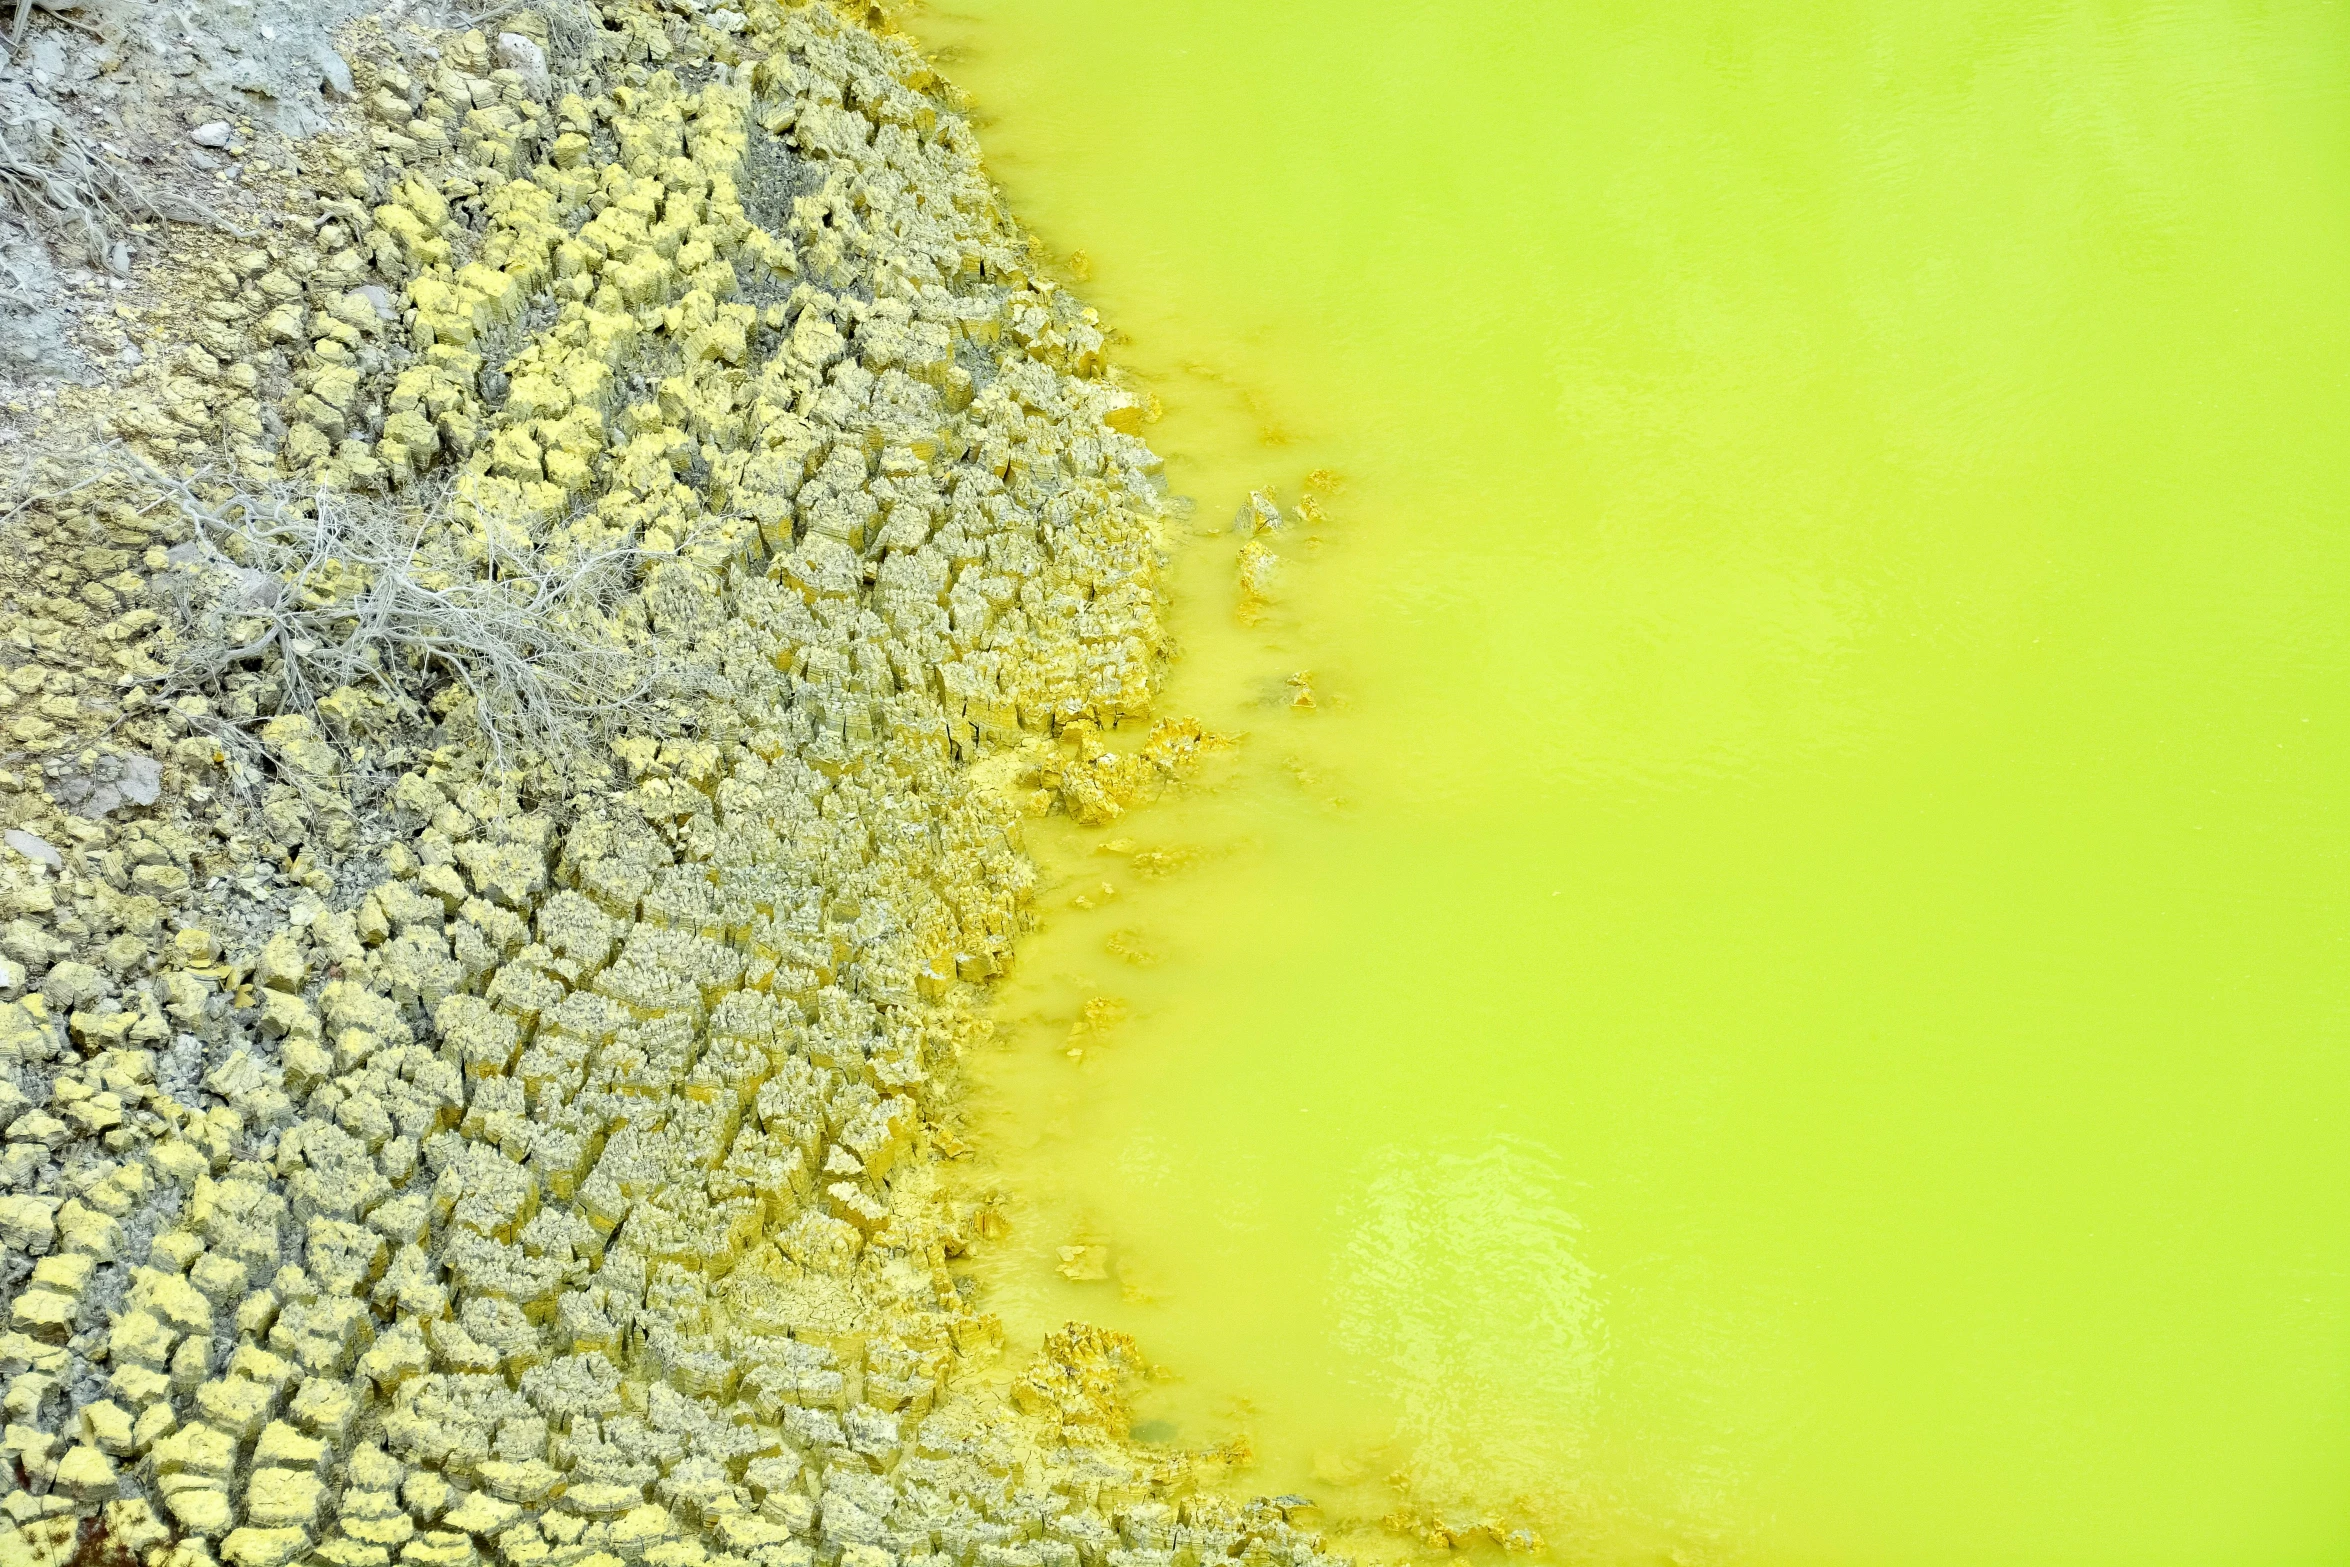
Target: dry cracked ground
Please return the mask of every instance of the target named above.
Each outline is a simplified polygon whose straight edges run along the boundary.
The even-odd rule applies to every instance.
[[[1128,1441],[1129,1341],[1072,1323],[1008,1381],[983,1375],[1003,1337],[954,1264],[975,1238],[941,1163],[955,1148],[955,1067],[1024,917],[1023,816],[1059,808],[1098,822],[1183,775],[1202,747],[1197,727],[1161,718],[1141,745],[1104,742],[1153,703],[1167,510],[1138,395],[1106,364],[1104,327],[1046,276],[990,185],[956,93],[877,18],[802,4],[576,3],[478,18],[388,10],[21,8],[8,82],[11,373],[0,450],[17,469],[0,532],[0,1385],[0,1567],[136,1561],[151,1567],[622,1567],[1114,1567],[1320,1558],[1291,1497],[1242,1503],[1209,1486],[1221,1460]]]

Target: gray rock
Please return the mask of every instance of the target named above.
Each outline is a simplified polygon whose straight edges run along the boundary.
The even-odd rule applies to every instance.
[[[144,755],[134,755],[125,759],[121,776],[117,785],[124,797],[134,804],[141,806],[153,805],[159,797],[163,770],[160,760]]]
[[[27,857],[51,868],[56,868],[62,865],[62,856],[55,847],[34,833],[21,829],[8,829],[0,838],[11,848]]]
[[[225,121],[210,121],[196,127],[189,132],[189,139],[198,146],[214,149],[227,148],[232,138],[232,127]]]
[[[149,806],[159,797],[162,769],[157,759],[140,755],[121,757],[101,756],[89,772],[73,769],[56,771],[50,785],[53,796],[75,814],[92,820],[104,817],[127,802]]]
[[[496,43],[497,56],[501,65],[517,72],[534,91],[543,91],[547,80],[547,60],[544,50],[533,40],[522,34],[508,32],[499,34]]]
[[[11,228],[0,231],[0,277],[12,286],[0,292],[0,373],[12,377],[85,382],[93,378],[89,365],[70,340],[68,314],[58,304],[66,295],[47,248],[34,236]]]
[[[354,93],[353,78],[348,64],[336,49],[321,38],[316,45],[313,55],[321,74],[323,90],[334,98],[349,99]]]

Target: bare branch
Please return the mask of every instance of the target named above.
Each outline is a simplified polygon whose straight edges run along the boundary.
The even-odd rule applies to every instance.
[[[278,685],[272,712],[312,714],[331,693],[347,688],[379,695],[406,724],[428,725],[436,701],[461,692],[497,768],[521,750],[551,761],[579,753],[644,697],[695,687],[702,675],[651,640],[629,636],[619,609],[633,593],[641,549],[618,547],[582,555],[492,543],[480,564],[458,558],[430,508],[400,509],[335,490],[226,490],[148,469],[146,476],[188,523],[192,537],[170,551],[176,569],[162,585],[177,610],[182,648],[165,690],[218,692],[235,671],[268,673]]]

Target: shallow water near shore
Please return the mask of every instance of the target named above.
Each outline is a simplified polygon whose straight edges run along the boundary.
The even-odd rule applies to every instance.
[[[1166,415],[1147,432],[1198,509],[1174,580],[1180,657],[1165,706],[1246,738],[1190,794],[1100,828],[1036,822],[1042,914],[978,1059],[974,1189],[1009,1193],[982,1269],[1017,1351],[1072,1315],[1129,1330],[1172,1377],[1143,1396],[1139,1434],[1191,1449],[1248,1438],[1240,1488],[1313,1496],[1334,1528],[1420,1505],[1419,1526],[1538,1528],[1556,1557],[1589,1560],[2315,1562],[2350,1554],[2350,838],[2350,294],[2350,13],[2328,4],[1693,7],[955,0],[908,19],[979,105],[992,172],[1111,324]],[[1238,613],[1231,510],[1259,485],[1320,510],[1266,537],[1283,560],[1277,603]]]

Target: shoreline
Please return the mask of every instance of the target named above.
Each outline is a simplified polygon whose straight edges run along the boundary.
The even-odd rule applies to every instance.
[[[942,1194],[960,1057],[1027,915],[1016,789],[1097,790],[1042,737],[1145,717],[1157,690],[1165,513],[1137,402],[1110,375],[1099,321],[1046,278],[984,175],[956,96],[909,45],[818,5],[674,11],[623,0],[441,31],[367,17],[336,35],[348,78],[323,132],[293,143],[247,234],[179,228],[126,279],[157,332],[113,381],[58,393],[12,515],[6,895],[7,1330],[10,1563],[457,1565],[1154,1567],[1240,1553],[1319,1559],[1279,1506],[1196,1492],[1185,1464],[1123,1440],[1132,1343],[1073,1323],[998,1398],[985,1391],[1002,1332],[950,1266],[971,1240]],[[219,145],[271,144],[267,128],[224,120]],[[1137,789],[1177,761],[1130,756]]]

